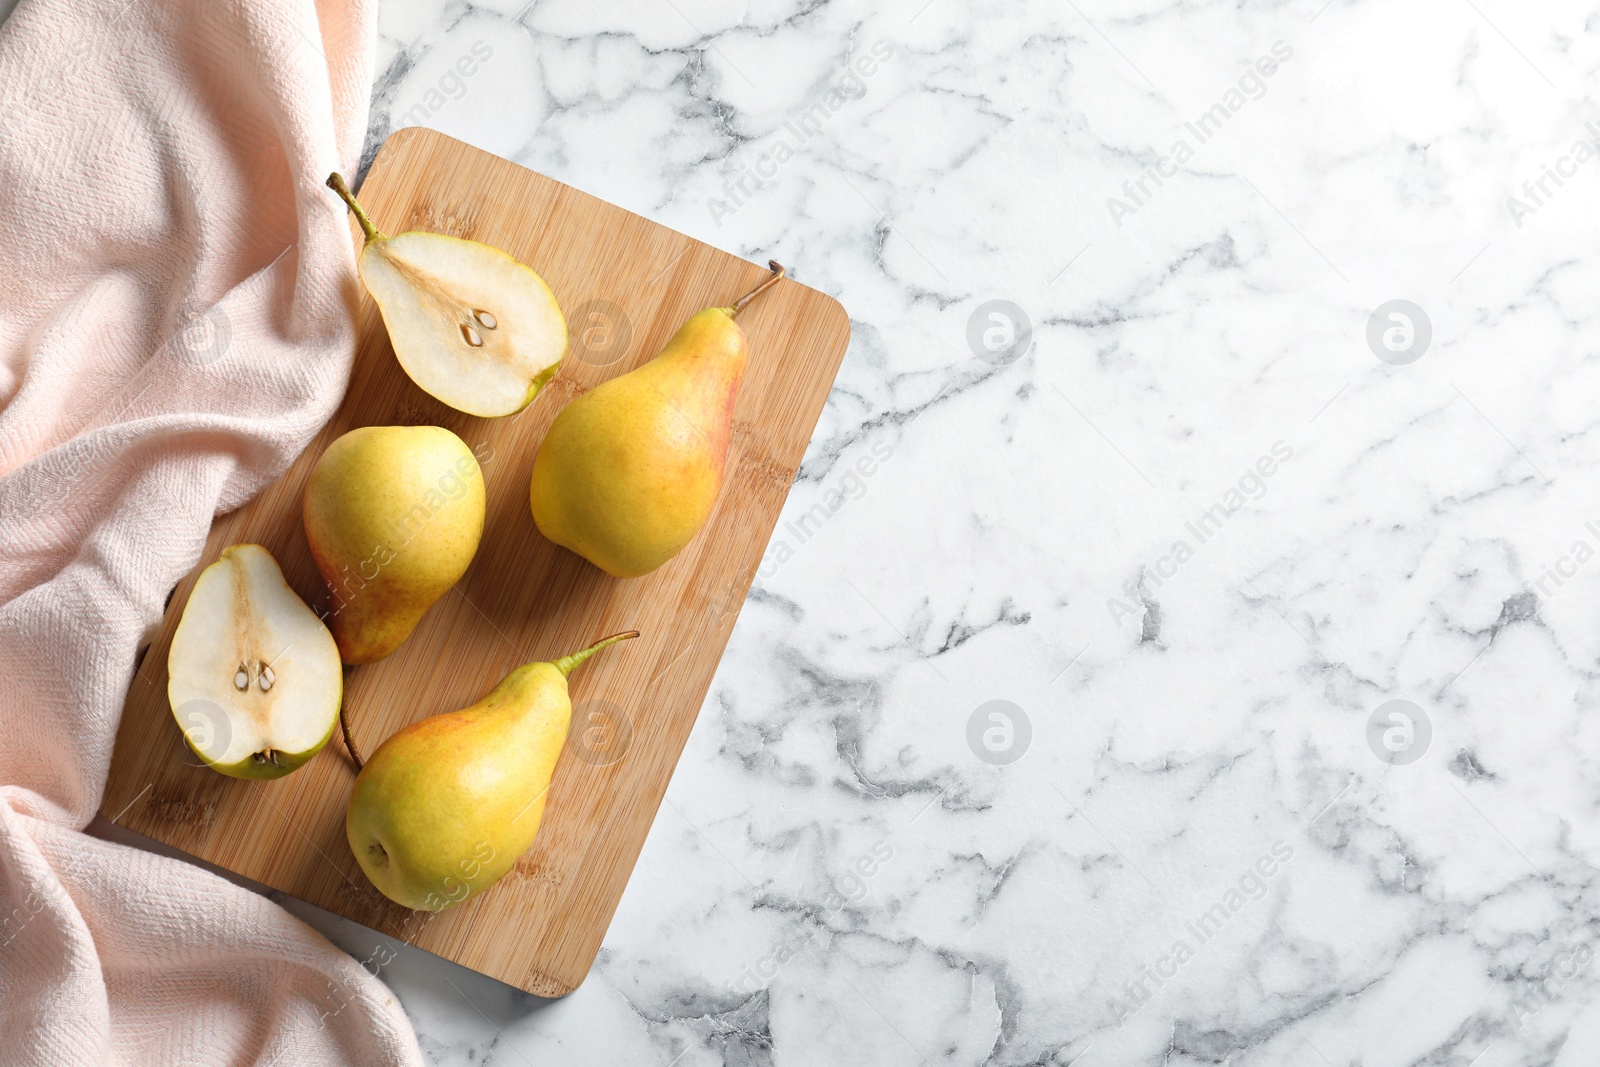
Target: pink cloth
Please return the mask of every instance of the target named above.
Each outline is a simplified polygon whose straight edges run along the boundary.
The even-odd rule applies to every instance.
[[[23,0],[0,30],[0,1062],[7,1064],[421,1064],[415,1036],[391,992],[353,960],[271,902],[191,865],[84,836],[101,798],[130,674],[174,584],[195,565],[213,516],[240,506],[285,468],[339,403],[353,356],[353,251],[344,209],[321,184],[330,170],[355,166],[367,116],[375,39],[375,0]]]

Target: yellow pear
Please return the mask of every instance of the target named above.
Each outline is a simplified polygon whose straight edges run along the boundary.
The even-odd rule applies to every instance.
[[[483,699],[469,708],[421,720],[393,735],[366,761],[358,775],[346,810],[347,843],[369,879],[388,898],[411,909],[435,911],[460,903],[485,890],[511,869],[533,842],[541,824],[548,788],[570,727],[571,707],[567,678],[584,660],[612,644],[638,635],[631,631],[610,636],[579,652],[550,662],[529,663],[512,671]]]
[[[708,519],[722,484],[734,410],[747,362],[747,341],[735,318],[750,302],[784,276],[784,269],[774,261],[770,278],[729,307],[713,307],[695,314],[680,328],[657,357],[637,369],[606,382],[569,404],[556,418],[536,454],[530,485],[530,505],[536,524],[545,537],[572,550],[615,577],[635,577],[652,571],[677,554],[696,534]]]
[[[388,656],[409,636],[428,608],[460,580],[475,554],[485,521],[485,489],[481,469],[471,450],[458,436],[438,426],[386,426],[357,428],[334,440],[314,467],[304,493],[304,525],[313,556],[330,592],[328,623],[345,664],[368,663]]]
[[[168,695],[172,711],[190,749],[208,766],[233,778],[270,779],[286,775],[313,757],[330,737],[341,706],[343,681],[338,649],[324,624],[287,584],[274,557],[258,544],[229,545],[199,576],[185,606],[170,647]]]
[[[357,265],[362,281],[378,305],[398,361],[419,387],[448,405],[469,414],[492,417],[513,414],[526,407],[555,373],[567,346],[567,328],[554,294],[539,275],[498,247],[437,233],[411,231],[391,237],[378,231],[337,172],[327,182],[352,210],[366,237]]]

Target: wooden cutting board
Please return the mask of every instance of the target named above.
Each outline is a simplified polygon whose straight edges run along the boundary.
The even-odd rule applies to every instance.
[[[283,476],[248,505],[215,521],[199,566],[179,586],[130,690],[101,814],[123,826],[535,994],[561,997],[581,984],[596,954],[704,698],[846,349],[849,320],[836,300],[795,282],[782,281],[740,316],[752,354],[738,404],[725,484],[709,523],[680,555],[646,578],[619,581],[539,536],[528,509],[528,486],[535,450],[556,413],[572,398],[651,359],[691,313],[729,303],[765,278],[768,270],[433,131],[405,128],[385,142],[359,195],[382,231],[430,230],[488,242],[534,267],[548,281],[567,315],[573,342],[559,373],[527,411],[506,419],[479,419],[447,408],[413,385],[396,362],[375,305],[363,298],[356,362],[348,393],[332,421]],[[572,735],[557,767],[539,839],[500,883],[467,904],[436,914],[412,912],[388,901],[368,883],[345,842],[344,813],[354,774],[338,736],[305,767],[275,782],[233,780],[197,765],[171,715],[166,694],[169,643],[197,574],[231,543],[259,542],[276,555],[290,584],[315,608],[327,603],[302,530],[301,497],[310,469],[330,441],[356,426],[435,423],[455,431],[480,457],[488,490],[487,525],[473,566],[393,657],[347,671],[346,701],[358,747],[366,753],[407,723],[474,703],[517,664],[564,655],[616,630],[638,629],[643,636],[610,649],[574,674]]]

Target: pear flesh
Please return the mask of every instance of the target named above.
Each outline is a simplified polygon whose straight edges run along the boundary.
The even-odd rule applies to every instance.
[[[412,231],[390,237],[376,230],[337,174],[328,180],[354,210],[367,238],[357,264],[360,276],[380,310],[398,362],[419,387],[452,408],[477,416],[496,417],[523,411],[556,372],[568,344],[567,326],[554,294],[538,274],[502,250],[479,242],[430,232]]]
[[[689,318],[655,359],[584,394],[561,410],[536,453],[530,484],[530,508],[539,530],[548,539],[570,549],[617,578],[637,577],[655,570],[685,547],[709,518],[721,488],[732,431],[732,417],[747,364],[748,342],[735,318],[745,305],[785,275],[774,261],[772,276],[733,306],[708,308]]]
[[[328,621],[344,663],[361,664],[387,657],[410,635],[428,608],[455,585],[474,558],[484,526],[486,494],[481,468],[471,450],[456,434],[437,426],[358,427],[333,441],[314,467],[304,491],[304,526],[314,560],[330,591]]]
[[[573,655],[555,661],[526,664],[512,671],[480,702],[462,710],[421,720],[393,735],[366,761],[357,777],[347,809],[346,826],[348,844],[367,877],[386,897],[407,908],[435,912],[462,902],[487,889],[508,872],[536,839],[555,766],[567,737],[572,712],[567,677],[578,665],[607,645],[638,635],[628,632],[610,637]]]
[[[170,705],[188,746],[207,765],[224,774],[243,779],[271,779],[286,775],[314,756],[328,740],[338,719],[343,681],[339,653],[326,626],[287,584],[275,559],[259,544],[230,545],[197,579],[174,635],[168,659]]]

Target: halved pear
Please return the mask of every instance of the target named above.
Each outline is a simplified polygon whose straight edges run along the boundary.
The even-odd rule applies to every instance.
[[[287,584],[274,557],[258,544],[230,545],[197,579],[174,635],[168,659],[170,706],[188,745],[205,764],[226,775],[247,779],[271,779],[286,775],[314,756],[330,738],[341,706],[343,677],[339,651],[326,625]]]
[[[568,344],[567,326],[555,297],[540,275],[502,250],[480,242],[417,230],[390,237],[377,230],[336,172],[327,181],[354,212],[366,238],[357,264],[362,280],[379,307],[397,359],[416,385],[451,407],[475,416],[506,416],[524,410],[555,373]]]

